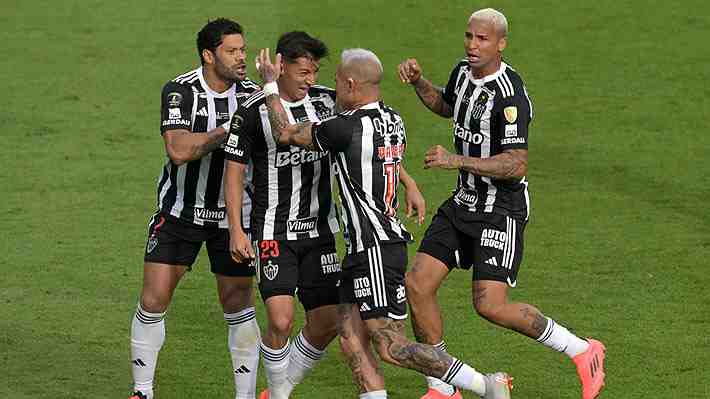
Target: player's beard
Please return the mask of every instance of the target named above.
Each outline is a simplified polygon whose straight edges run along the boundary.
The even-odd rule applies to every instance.
[[[215,59],[215,71],[218,77],[222,80],[231,84],[233,84],[244,79],[246,75],[242,75],[238,70],[239,64],[235,64],[232,68],[228,67],[217,57]],[[244,66],[246,64],[240,64]]]

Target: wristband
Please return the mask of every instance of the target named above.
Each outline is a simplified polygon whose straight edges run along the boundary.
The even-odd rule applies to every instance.
[[[267,96],[274,94],[278,96],[279,95],[279,91],[278,86],[276,82],[268,82],[270,83],[266,83],[263,87],[263,91],[266,97]]]

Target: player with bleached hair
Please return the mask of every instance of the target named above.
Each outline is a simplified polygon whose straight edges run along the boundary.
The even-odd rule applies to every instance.
[[[382,64],[373,52],[363,49],[344,50],[336,75],[336,102],[340,113],[335,117],[318,122],[292,123],[279,97],[280,88],[276,83],[281,73],[281,54],[272,65],[267,49],[260,52],[257,65],[264,82],[264,93],[274,141],[318,151],[330,151],[338,168],[338,180],[343,222],[347,227],[347,253],[343,261],[340,284],[339,329],[341,347],[347,358],[362,399],[387,398],[383,377],[372,349],[378,352],[381,359],[391,364],[435,376],[462,389],[469,390],[486,399],[510,399],[510,377],[502,372],[485,375],[436,347],[410,341],[404,333],[407,312],[404,276],[407,264],[407,244],[412,238],[397,217],[399,176],[406,146],[406,134],[401,116],[381,100],[380,85],[383,74]]]
[[[416,59],[407,59],[399,65],[399,74],[402,82],[411,84],[423,104],[437,115],[453,119],[453,134],[456,153],[450,153],[441,145],[434,146],[425,154],[425,168],[455,169],[459,173],[455,193],[442,204],[427,230],[416,255],[412,270],[407,275],[407,293],[413,314],[414,330],[417,340],[445,349],[441,313],[436,297],[438,287],[454,268],[473,269],[472,284],[473,305],[478,314],[495,324],[532,338],[548,347],[566,354],[574,361],[583,389],[582,399],[595,399],[604,384],[604,344],[594,339],[581,339],[531,305],[508,301],[508,287],[515,287],[523,250],[523,233],[530,213],[527,175],[528,153],[528,126],[533,117],[533,107],[522,79],[517,72],[502,60],[502,53],[507,45],[508,24],[505,16],[497,10],[488,8],[474,12],[469,18],[464,40],[465,58],[455,66],[445,88],[436,87],[422,76],[422,70]],[[432,377],[428,377],[429,392],[422,398],[431,399],[460,396],[452,386]]]

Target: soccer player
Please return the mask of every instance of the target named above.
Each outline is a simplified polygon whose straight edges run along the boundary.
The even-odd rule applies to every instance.
[[[408,59],[398,66],[401,80],[412,85],[423,104],[434,113],[453,120],[453,133],[456,153],[452,154],[439,144],[428,150],[425,156],[425,168],[457,169],[459,173],[455,194],[441,205],[421,243],[412,269],[407,275],[407,292],[413,315],[415,334],[418,340],[444,348],[442,319],[435,295],[444,278],[455,268],[473,268],[472,281],[473,304],[477,313],[497,325],[516,331],[569,356],[574,362],[583,387],[583,399],[595,398],[604,384],[604,345],[596,340],[579,338],[529,304],[508,302],[508,286],[515,287],[523,249],[523,232],[529,216],[527,169],[528,126],[533,117],[532,105],[520,75],[501,59],[507,43],[507,22],[504,15],[492,8],[475,11],[469,18],[464,40],[465,58],[455,66],[444,89],[436,87],[422,76],[422,70],[415,59]],[[424,398],[432,399],[455,395],[453,387],[428,377],[430,389]]]
[[[152,399],[155,369],[159,352],[165,339],[165,314],[176,286],[194,262],[203,243],[206,245],[212,271],[216,276],[219,298],[228,327],[228,345],[232,360],[237,399],[251,399],[255,397],[259,331],[255,318],[252,287],[254,268],[247,262],[238,263],[231,258],[229,250],[229,234],[222,185],[224,162],[224,145],[230,118],[237,108],[237,97],[247,95],[259,88],[246,77],[246,50],[242,27],[236,22],[221,18],[206,24],[197,35],[197,50],[203,66],[179,76],[165,85],[162,94],[161,131],[167,154],[167,160],[158,181],[158,210],[150,219],[144,258],[144,275],[142,293],[131,327],[131,355],[134,392],[132,399]],[[249,219],[233,221],[248,230]],[[246,197],[243,206],[248,208],[250,204]]]
[[[265,83],[264,94],[274,142],[296,145],[312,151],[329,151],[337,163],[340,198],[344,209],[342,216],[348,232],[348,250],[343,265],[340,288],[340,342],[363,398],[385,398],[384,382],[371,349],[372,344],[382,359],[392,364],[436,376],[463,389],[470,390],[487,399],[510,398],[510,380],[506,373],[483,375],[436,347],[409,341],[404,332],[404,320],[407,316],[404,275],[407,262],[406,245],[412,238],[396,216],[398,177],[406,146],[405,130],[401,117],[381,101],[379,85],[382,78],[382,66],[375,53],[362,49],[345,50],[336,73],[336,100],[341,114],[321,122],[295,122],[290,118],[279,98],[281,87],[275,83],[281,74],[281,53],[272,65],[267,49],[261,51],[257,59],[258,68]]]
[[[326,347],[336,335],[338,293],[337,286],[340,274],[340,264],[337,257],[334,235],[339,229],[331,194],[332,167],[328,151],[306,151],[300,148],[274,143],[262,92],[257,92],[243,102],[243,107],[234,115],[226,150],[228,158],[225,177],[225,192],[232,235],[231,248],[234,259],[241,261],[255,257],[259,289],[266,308],[268,321],[260,345],[268,387],[259,397],[277,399],[288,398],[294,388],[324,355]],[[295,121],[319,121],[331,117],[335,104],[334,90],[316,84],[321,59],[327,55],[328,50],[323,42],[301,31],[283,33],[276,46],[284,55],[283,72],[277,84],[281,87],[281,99],[289,118]],[[252,184],[246,186],[253,202],[251,241],[238,222],[246,212],[241,205],[245,185],[244,178],[249,163],[254,166]],[[290,340],[294,318],[294,297],[296,293],[305,311],[306,324],[294,339]],[[252,239],[256,250],[256,257],[252,247]]]

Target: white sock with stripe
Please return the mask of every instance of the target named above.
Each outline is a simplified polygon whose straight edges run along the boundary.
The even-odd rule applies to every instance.
[[[262,340],[260,346],[263,362],[265,372],[269,389],[270,399],[288,399],[288,394],[283,391],[291,392],[286,385],[290,385],[287,380],[287,371],[289,363],[290,351],[290,344],[288,340],[283,348],[273,349],[267,346]]]
[[[259,354],[260,332],[256,320],[254,307],[249,307],[239,312],[229,314],[225,313],[224,318],[228,325],[228,346],[230,353],[234,372],[235,392],[235,399],[254,399],[256,395],[256,381],[259,359]]]
[[[316,348],[309,343],[301,331],[292,342],[289,362],[287,372],[287,378],[291,389],[288,393],[292,390],[294,386],[301,382],[305,377],[315,366],[322,358],[325,352]]]
[[[569,330],[555,322],[551,318],[547,318],[547,325],[544,332],[536,339],[540,343],[559,352],[564,352],[568,357],[572,358],[588,349],[589,343],[573,334]]]
[[[359,395],[359,399],[386,399],[387,397],[387,391],[385,390],[377,390],[379,391],[374,391],[362,393]]]
[[[468,365],[453,357],[453,362],[449,368],[441,378],[442,381],[455,386],[461,389],[471,391],[481,396],[485,395],[485,379],[483,375]]]
[[[431,376],[425,376],[428,387],[436,390],[444,395],[449,396],[453,395],[455,392],[454,386],[450,385],[439,379]],[[447,346],[445,342],[441,341],[440,343],[433,345],[435,347],[447,353]]]
[[[165,340],[165,325],[164,320],[165,312],[157,313],[151,313],[143,310],[139,302],[131,326],[131,351],[132,373],[134,384],[134,391],[139,391],[146,395],[148,399],[152,399],[153,395],[153,385],[158,356],[160,350]]]

